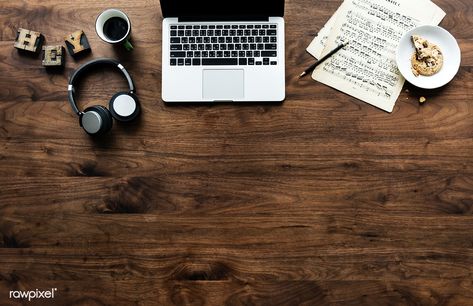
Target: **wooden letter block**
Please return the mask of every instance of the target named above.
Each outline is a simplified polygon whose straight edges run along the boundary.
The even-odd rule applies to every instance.
[[[27,29],[19,28],[17,32],[16,41],[15,39],[14,47],[18,49],[34,53],[38,53],[41,49],[44,39],[43,35],[40,32],[28,30]]]
[[[65,37],[65,42],[69,53],[73,56],[74,56],[82,52],[90,50],[90,46],[87,38],[85,34],[81,29]]]
[[[64,66],[64,48],[61,46],[44,46],[43,49],[43,54],[42,65],[46,67],[53,67]]]

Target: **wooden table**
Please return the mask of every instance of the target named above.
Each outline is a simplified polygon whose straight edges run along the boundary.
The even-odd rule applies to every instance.
[[[309,79],[297,80],[298,73],[314,60],[303,50],[342,1],[288,0],[286,6],[287,98],[284,104],[165,105],[161,100],[161,13],[158,1],[114,1],[106,4],[95,1],[0,1],[0,304],[124,305],[473,305],[473,12],[470,0],[434,0],[448,15],[441,24],[457,38],[462,50],[462,67],[453,82],[441,90],[424,92],[408,86],[403,91],[391,115]],[[93,140],[83,132],[67,101],[67,77],[80,63],[101,56],[119,58],[134,77],[143,109],[141,120],[133,126],[115,125],[109,137]],[[51,73],[42,68],[40,60],[19,55],[12,45],[19,26],[43,32],[48,43],[62,43],[64,35],[80,28],[87,34],[94,53],[77,61],[68,56],[65,71]],[[95,17],[110,5],[125,10],[132,20],[135,49],[131,54],[103,43],[94,32]],[[79,105],[106,104],[113,93],[127,86],[118,73],[100,71],[85,79]],[[9,290],[33,290],[58,289],[54,300],[9,300]],[[424,106],[417,103],[420,96],[428,98]]]

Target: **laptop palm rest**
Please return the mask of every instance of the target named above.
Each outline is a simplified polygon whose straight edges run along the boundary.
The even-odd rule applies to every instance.
[[[244,70],[228,70],[206,69],[203,72],[203,97],[205,100],[216,101],[231,101],[244,99]]]

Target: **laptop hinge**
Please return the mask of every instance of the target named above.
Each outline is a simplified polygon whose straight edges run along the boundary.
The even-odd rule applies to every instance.
[[[269,17],[267,16],[180,16],[182,17],[178,17],[179,22],[225,22],[230,21],[228,22],[249,21],[260,21],[264,22],[265,21],[269,21]]]

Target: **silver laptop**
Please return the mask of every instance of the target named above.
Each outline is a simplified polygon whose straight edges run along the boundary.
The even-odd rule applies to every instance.
[[[162,72],[162,99],[166,102],[234,102],[283,101],[285,97],[285,77],[284,0],[247,0],[231,1],[199,0],[160,0],[163,15]]]

